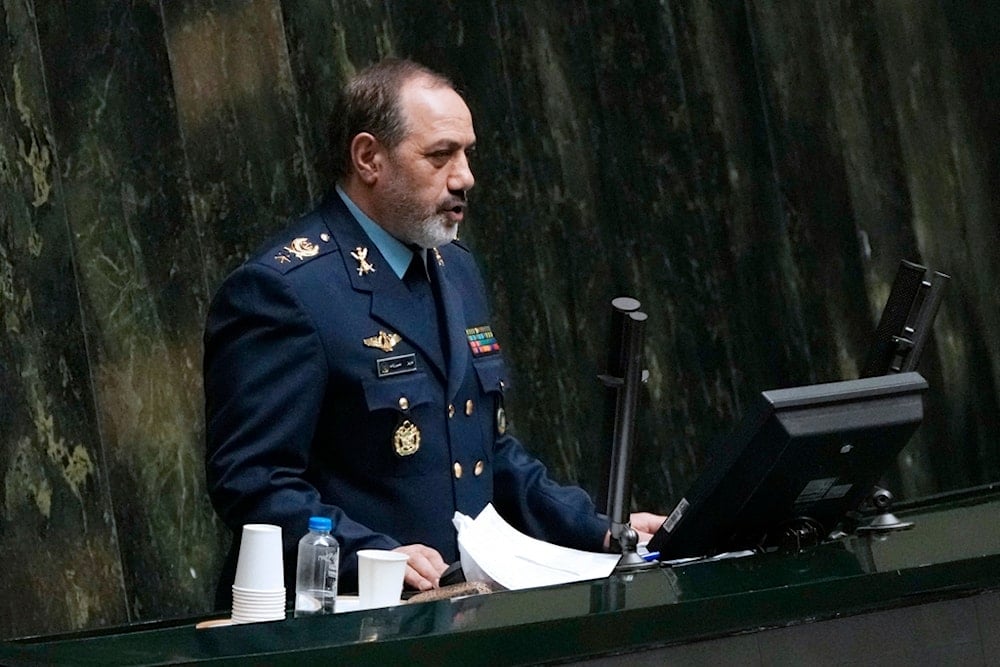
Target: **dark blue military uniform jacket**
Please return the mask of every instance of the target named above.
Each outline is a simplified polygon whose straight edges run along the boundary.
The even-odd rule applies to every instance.
[[[336,194],[330,195],[316,211],[300,219],[279,241],[229,275],[212,302],[206,326],[204,372],[206,398],[208,488],[215,508],[234,533],[234,543],[219,586],[223,601],[232,582],[241,527],[244,523],[274,523],[283,528],[286,587],[292,593],[296,546],[312,515],[332,516],[341,550],[341,592],[356,587],[356,550],[363,548],[394,548],[402,544],[422,543],[436,548],[449,563],[459,558],[452,518],[456,510],[474,518],[490,501],[513,526],[537,538],[580,549],[601,550],[607,523],[582,489],[554,484],[541,464],[497,420],[509,378],[501,352],[488,349],[491,318],[481,277],[469,252],[457,242],[440,249],[440,259],[433,262],[443,301],[442,336],[432,296],[422,298],[394,273]],[[475,344],[487,344],[487,351],[472,352]]]

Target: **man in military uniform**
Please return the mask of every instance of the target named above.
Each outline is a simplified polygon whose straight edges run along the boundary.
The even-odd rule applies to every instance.
[[[608,523],[582,489],[553,483],[543,466],[505,429],[504,392],[511,386],[500,347],[493,335],[483,280],[467,248],[455,240],[474,181],[468,158],[476,140],[468,106],[445,78],[410,61],[390,59],[368,68],[347,84],[336,114],[332,149],[339,164],[337,187],[316,210],[295,222],[280,239],[228,276],[211,305],[205,335],[205,373],[208,485],[215,509],[237,536],[219,587],[224,601],[232,581],[241,525],[254,521],[283,527],[287,588],[293,587],[296,544],[313,515],[331,516],[341,548],[341,591],[355,589],[357,578],[356,551],[363,548],[394,549],[410,555],[405,581],[414,590],[434,588],[448,563],[458,559],[454,511],[475,517],[490,501],[513,526],[534,537],[583,550],[606,549]],[[664,517],[638,513],[632,524],[641,533],[652,533]]]

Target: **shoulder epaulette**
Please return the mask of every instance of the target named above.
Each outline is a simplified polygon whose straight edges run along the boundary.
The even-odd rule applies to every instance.
[[[258,255],[257,261],[284,273],[324,255],[336,251],[338,247],[321,220],[309,220],[311,216],[307,216],[301,221],[308,224],[294,224],[284,238],[280,237],[263,252]]]

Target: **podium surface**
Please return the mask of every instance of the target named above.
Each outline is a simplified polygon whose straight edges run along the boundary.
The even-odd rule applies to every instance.
[[[582,662],[588,664],[660,664],[670,659],[682,664],[717,664],[724,659],[746,664],[861,664],[869,659],[917,656],[986,665],[1000,656],[1000,484],[897,510],[899,518],[916,523],[912,529],[883,536],[851,536],[795,554],[774,553],[615,575],[605,579],[523,591],[512,591],[318,617],[257,624],[195,629],[195,623],[221,615],[145,623],[90,632],[24,639],[0,644],[0,663],[13,665],[296,664],[322,659],[323,664],[379,664],[490,665]]]

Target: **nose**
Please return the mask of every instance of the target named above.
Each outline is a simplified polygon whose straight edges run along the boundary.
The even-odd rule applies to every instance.
[[[467,191],[475,185],[475,179],[467,155],[463,152],[455,159],[453,168],[449,176],[448,187],[451,192]]]

